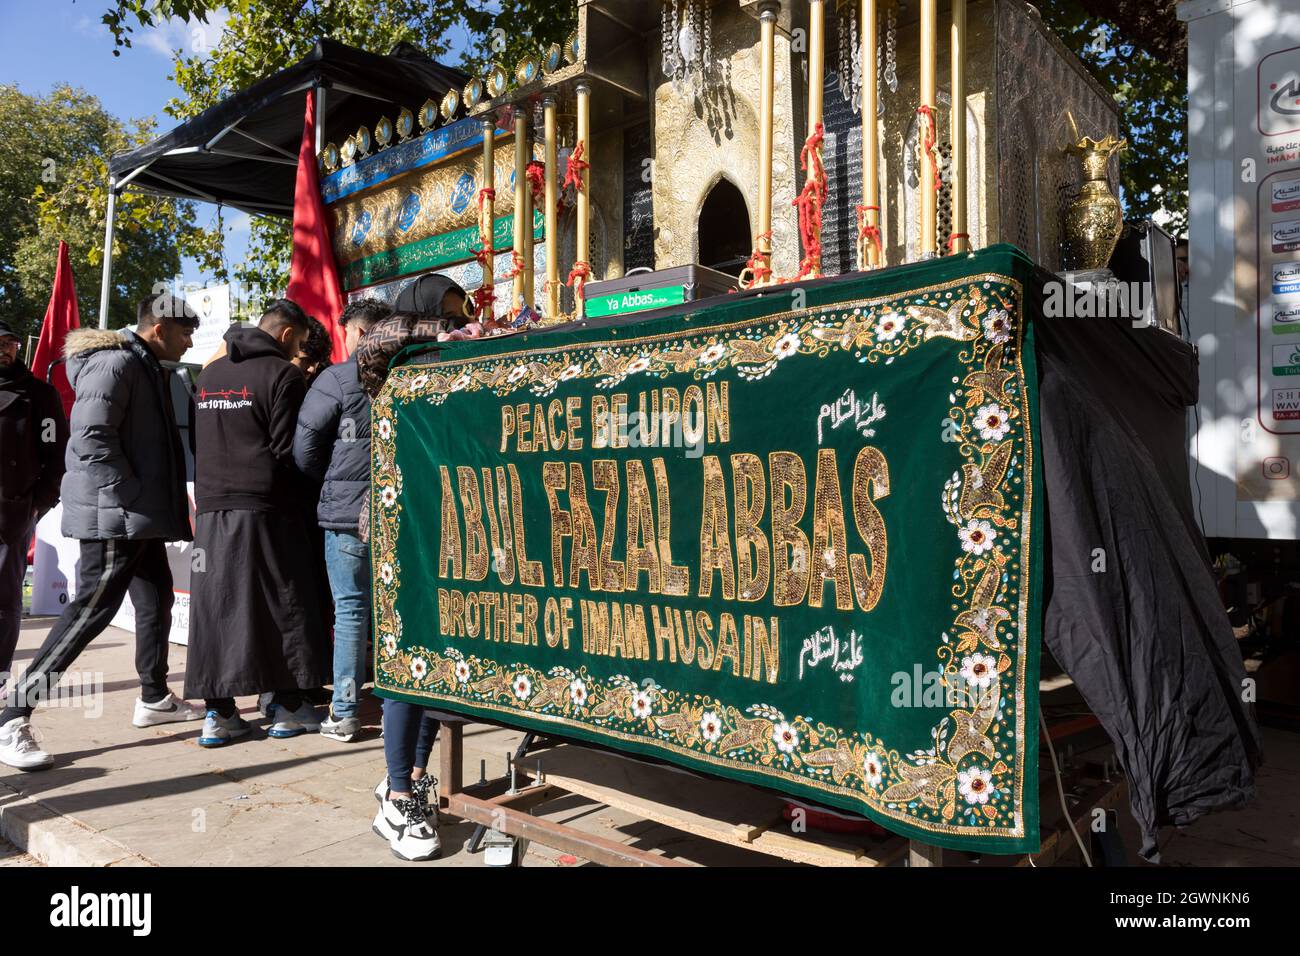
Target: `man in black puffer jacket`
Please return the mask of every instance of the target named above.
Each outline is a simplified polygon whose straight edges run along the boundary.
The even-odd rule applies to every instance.
[[[136,617],[136,664],[142,685],[132,721],[138,727],[200,718],[203,714],[171,695],[166,684],[173,583],[165,542],[191,539],[184,454],[173,410],[169,371],[161,362],[177,362],[190,346],[199,318],[181,299],[155,294],[138,303],[136,330],[77,329],[67,336],[64,349],[69,381],[75,393],[62,487],[62,533],[81,542],[76,595],[50,631],[0,717],[0,762],[25,770],[48,768],[53,760],[36,746],[28,721],[35,704],[45,698],[75,657],[109,624],[129,591]]]
[[[365,657],[370,621],[370,573],[369,548],[357,535],[358,519],[370,482],[370,401],[359,382],[356,347],[372,326],[390,315],[391,308],[371,298],[350,303],[341,316],[349,360],[326,368],[311,386],[299,412],[293,450],[296,464],[306,474],[324,482],[317,507],[317,522],[325,531],[325,558],[335,610],[333,695],[329,716],[321,723],[320,734],[346,743],[352,740],[361,728],[356,713],[358,696],[365,679]]]

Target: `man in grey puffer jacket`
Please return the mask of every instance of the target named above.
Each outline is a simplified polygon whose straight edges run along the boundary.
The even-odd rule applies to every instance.
[[[108,626],[129,591],[135,609],[137,670],[142,684],[133,719],[136,727],[202,718],[202,712],[171,695],[166,684],[173,583],[165,545],[167,541],[192,540],[186,484],[185,458],[173,410],[169,370],[159,363],[178,361],[190,345],[199,318],[182,300],[155,294],[139,302],[137,330],[78,329],[67,336],[64,351],[69,381],[75,393],[62,487],[62,534],[81,541],[76,595],[51,630],[0,716],[0,762],[25,770],[41,769],[53,763],[32,738],[29,718],[36,704],[45,698],[82,650]]]
[[[355,349],[372,325],[388,317],[392,309],[377,300],[365,299],[349,304],[341,317],[349,360],[326,368],[314,381],[299,411],[293,449],[295,462],[301,471],[324,482],[317,510],[318,525],[325,530],[325,559],[335,607],[333,695],[329,715],[321,725],[321,735],[345,742],[351,741],[361,729],[356,713],[358,695],[365,678],[365,655],[370,624],[371,594],[369,547],[358,538],[358,518],[370,484],[370,402],[360,383]]]

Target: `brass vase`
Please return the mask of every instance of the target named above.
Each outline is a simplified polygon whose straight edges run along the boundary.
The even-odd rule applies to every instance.
[[[1076,260],[1074,268],[1087,271],[1105,269],[1123,230],[1123,211],[1118,199],[1111,191],[1107,176],[1109,160],[1112,155],[1127,149],[1127,141],[1109,136],[1100,141],[1084,136],[1066,150],[1079,156],[1083,174],[1083,183],[1079,193],[1066,210],[1064,228],[1066,240]]]

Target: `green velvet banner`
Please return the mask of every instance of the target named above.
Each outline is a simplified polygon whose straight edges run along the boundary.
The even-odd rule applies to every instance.
[[[1037,703],[1042,521],[1032,334],[1033,269],[1019,253],[1005,245],[968,256],[736,300],[682,317],[471,342],[416,355],[394,369],[375,404],[372,513],[377,689],[380,694],[636,752],[863,814],[900,833],[953,848],[1022,854],[1038,849]]]

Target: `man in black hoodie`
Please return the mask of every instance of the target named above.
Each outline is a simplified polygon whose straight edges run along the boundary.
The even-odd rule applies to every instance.
[[[191,633],[186,678],[186,695],[205,698],[207,713],[199,745],[219,746],[247,733],[250,726],[237,715],[234,697],[272,691],[270,736],[287,737],[319,729],[320,721],[301,691],[328,683],[332,675],[328,636],[320,620],[320,600],[304,550],[305,532],[298,496],[302,486],[293,461],[293,440],[298,411],[307,390],[302,374],[288,360],[302,348],[311,324],[299,305],[282,298],[269,304],[257,327],[232,327],[225,336],[227,354],[208,365],[198,377],[196,403],[196,507],[195,554],[191,601]]]

